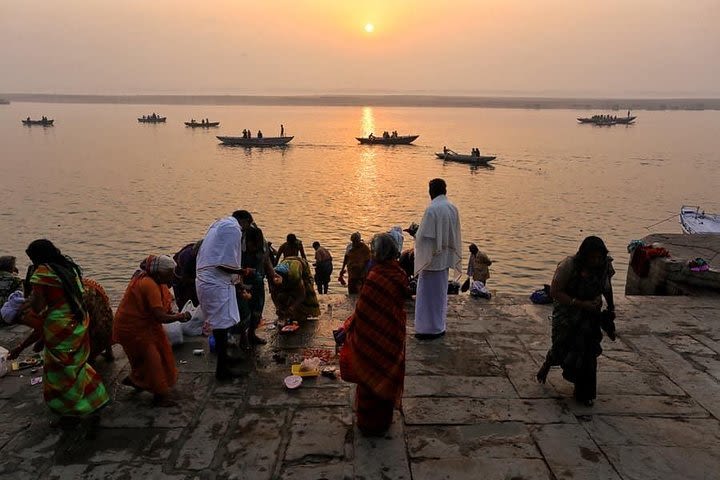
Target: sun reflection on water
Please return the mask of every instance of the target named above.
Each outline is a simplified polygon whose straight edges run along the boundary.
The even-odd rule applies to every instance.
[[[361,123],[362,135],[367,137],[370,133],[374,133],[375,127],[375,120],[372,107],[363,107],[362,112]]]

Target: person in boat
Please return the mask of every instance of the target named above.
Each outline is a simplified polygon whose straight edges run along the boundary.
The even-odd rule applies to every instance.
[[[176,264],[169,255],[150,255],[142,262],[130,281],[116,312],[114,324],[114,339],[121,345],[129,360],[131,372],[121,383],[139,391],[144,390],[153,394],[154,406],[165,407],[176,405],[168,397],[177,380],[178,373],[170,342],[164,329],[163,324],[190,320],[191,313],[172,313],[172,296],[169,287],[173,280]]]
[[[288,257],[278,263],[274,270],[283,279],[270,288],[272,300],[275,306],[279,322],[283,325],[293,322],[301,322],[310,317],[316,317],[320,315],[320,309],[309,264],[306,260],[300,257]]]
[[[374,133],[371,132],[368,136],[368,139],[373,140],[375,138]]]
[[[241,223],[250,224],[249,213],[243,210],[237,210],[230,216],[219,219],[210,226],[199,249],[196,264],[196,287],[201,310],[213,332],[216,344],[217,360],[215,376],[219,380],[227,380],[237,375],[231,369],[227,348],[229,331],[241,322],[236,290],[245,291],[242,279],[243,270],[241,265],[242,235]],[[249,297],[249,292],[244,296]]]
[[[30,313],[38,319],[37,327],[41,333],[44,347],[43,390],[44,399],[50,410],[60,416],[59,425],[75,421],[81,417],[93,414],[109,402],[108,393],[100,377],[88,363],[90,352],[90,342],[88,337],[89,317],[83,299],[81,268],[47,239],[38,239],[29,244],[26,252],[32,263],[26,282],[31,290],[27,301]]]
[[[386,139],[390,137],[389,133],[386,131],[384,131],[383,134],[383,138],[387,138]]]
[[[284,137],[284,126],[282,123],[280,126],[280,136],[283,137]]]
[[[349,294],[356,294],[360,292],[367,273],[367,267],[371,257],[371,253],[369,248],[362,240],[360,232],[354,232],[350,237],[351,242],[347,247],[340,273],[338,279],[341,284],[345,284],[344,276],[347,269],[348,277],[347,286]]]
[[[550,294],[554,301],[552,317],[552,344],[536,376],[540,384],[545,382],[551,366],[560,365],[563,370],[563,377],[575,385],[574,396],[577,401],[588,406],[592,405],[596,396],[597,370],[597,357],[602,353],[601,342],[602,338],[601,325],[605,325],[610,337],[614,341],[614,304],[611,280],[615,272],[612,265],[612,260],[602,239],[595,236],[589,236],[583,240],[576,254],[567,258],[558,264],[551,285]],[[602,312],[603,296],[607,304],[606,312]]]
[[[397,131],[393,131],[392,134],[392,138],[397,138],[398,136],[398,135]]]
[[[248,128],[247,132],[247,136],[248,140],[250,138],[252,138],[251,132]]]
[[[247,130],[245,129],[243,129],[242,133],[242,137],[243,139],[247,138]]]
[[[443,146],[443,154],[446,155],[447,155],[448,151],[447,147],[445,146]]]
[[[326,248],[321,246],[320,242],[316,241],[311,245],[315,251],[315,281],[317,288],[318,294],[327,294],[330,280],[333,269],[332,259],[332,255]]]
[[[388,234],[381,234],[372,239],[373,266],[369,272],[352,314],[343,324],[345,338],[341,353],[341,376],[346,380],[357,384],[355,400],[357,426],[364,436],[382,436],[392,424],[394,408],[400,408],[404,385],[405,363],[406,315],[404,308],[405,300],[409,297],[408,278],[396,259],[399,253],[395,242]]]
[[[417,339],[434,339],[443,336],[446,330],[448,281],[450,268],[462,273],[462,246],[460,220],[458,210],[453,203],[448,200],[446,195],[447,189],[444,179],[436,178],[429,182],[430,205],[425,210],[415,241],[415,274],[418,279],[416,301],[415,327]]]
[[[286,236],[286,242],[281,245],[278,250],[276,259],[278,263],[285,257],[294,257],[299,256],[306,260],[307,259],[302,242],[297,238],[295,234],[291,233]]]
[[[263,138],[263,134],[262,134],[261,130],[258,130],[257,137],[258,139],[262,139]]]

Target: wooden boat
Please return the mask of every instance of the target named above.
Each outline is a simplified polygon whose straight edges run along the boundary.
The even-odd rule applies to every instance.
[[[684,233],[691,234],[720,234],[720,215],[716,214],[709,214],[702,211],[696,206],[682,206],[679,217],[680,222]]]
[[[479,156],[463,154],[460,154],[449,149],[445,153],[441,152],[437,152],[436,155],[439,159],[461,163],[478,165],[481,164],[486,164],[492,160],[496,159],[496,156],[485,156],[481,155]]]
[[[634,123],[634,122],[637,117],[638,116],[630,116],[626,117],[619,117],[614,120],[618,124],[623,124],[628,125]]]
[[[187,127],[196,128],[207,128],[218,127],[220,124],[220,122],[207,122],[205,123],[201,122],[184,122],[184,123]]]
[[[136,120],[141,123],[165,123],[166,121],[166,117],[157,116],[155,117],[147,116],[149,117],[141,117]]]
[[[231,136],[217,136],[218,139],[225,145],[249,147],[272,147],[283,146],[289,143],[295,136],[269,137],[258,138],[258,137],[245,138],[241,136],[237,137]]]
[[[637,116],[618,117],[612,117],[597,115],[590,117],[577,117],[577,121],[582,124],[591,124],[599,126],[608,126],[620,124],[623,125],[629,125],[633,124]]]
[[[420,135],[407,135],[403,136],[399,136],[379,137],[374,136],[370,137],[355,137],[361,144],[370,145],[374,144],[385,145],[403,145],[410,144],[417,139]]]
[[[31,126],[32,125],[53,126],[54,122],[54,119],[45,119],[35,120],[29,119],[25,119],[21,121],[23,125]]]

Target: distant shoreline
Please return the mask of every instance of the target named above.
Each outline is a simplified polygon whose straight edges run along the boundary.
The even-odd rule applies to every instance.
[[[151,105],[234,105],[257,106],[348,106],[452,108],[496,108],[541,109],[608,110],[720,110],[720,98],[662,98],[652,99],[612,98],[602,99],[531,97],[499,97],[420,95],[206,95],[74,95],[44,94],[0,94],[0,98],[14,102],[45,103],[102,104]]]

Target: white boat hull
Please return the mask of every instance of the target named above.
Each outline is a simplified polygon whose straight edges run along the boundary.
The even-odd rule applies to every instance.
[[[686,234],[720,234],[720,215],[714,214],[709,214],[701,211],[699,207],[683,206],[679,216],[682,229]]]

